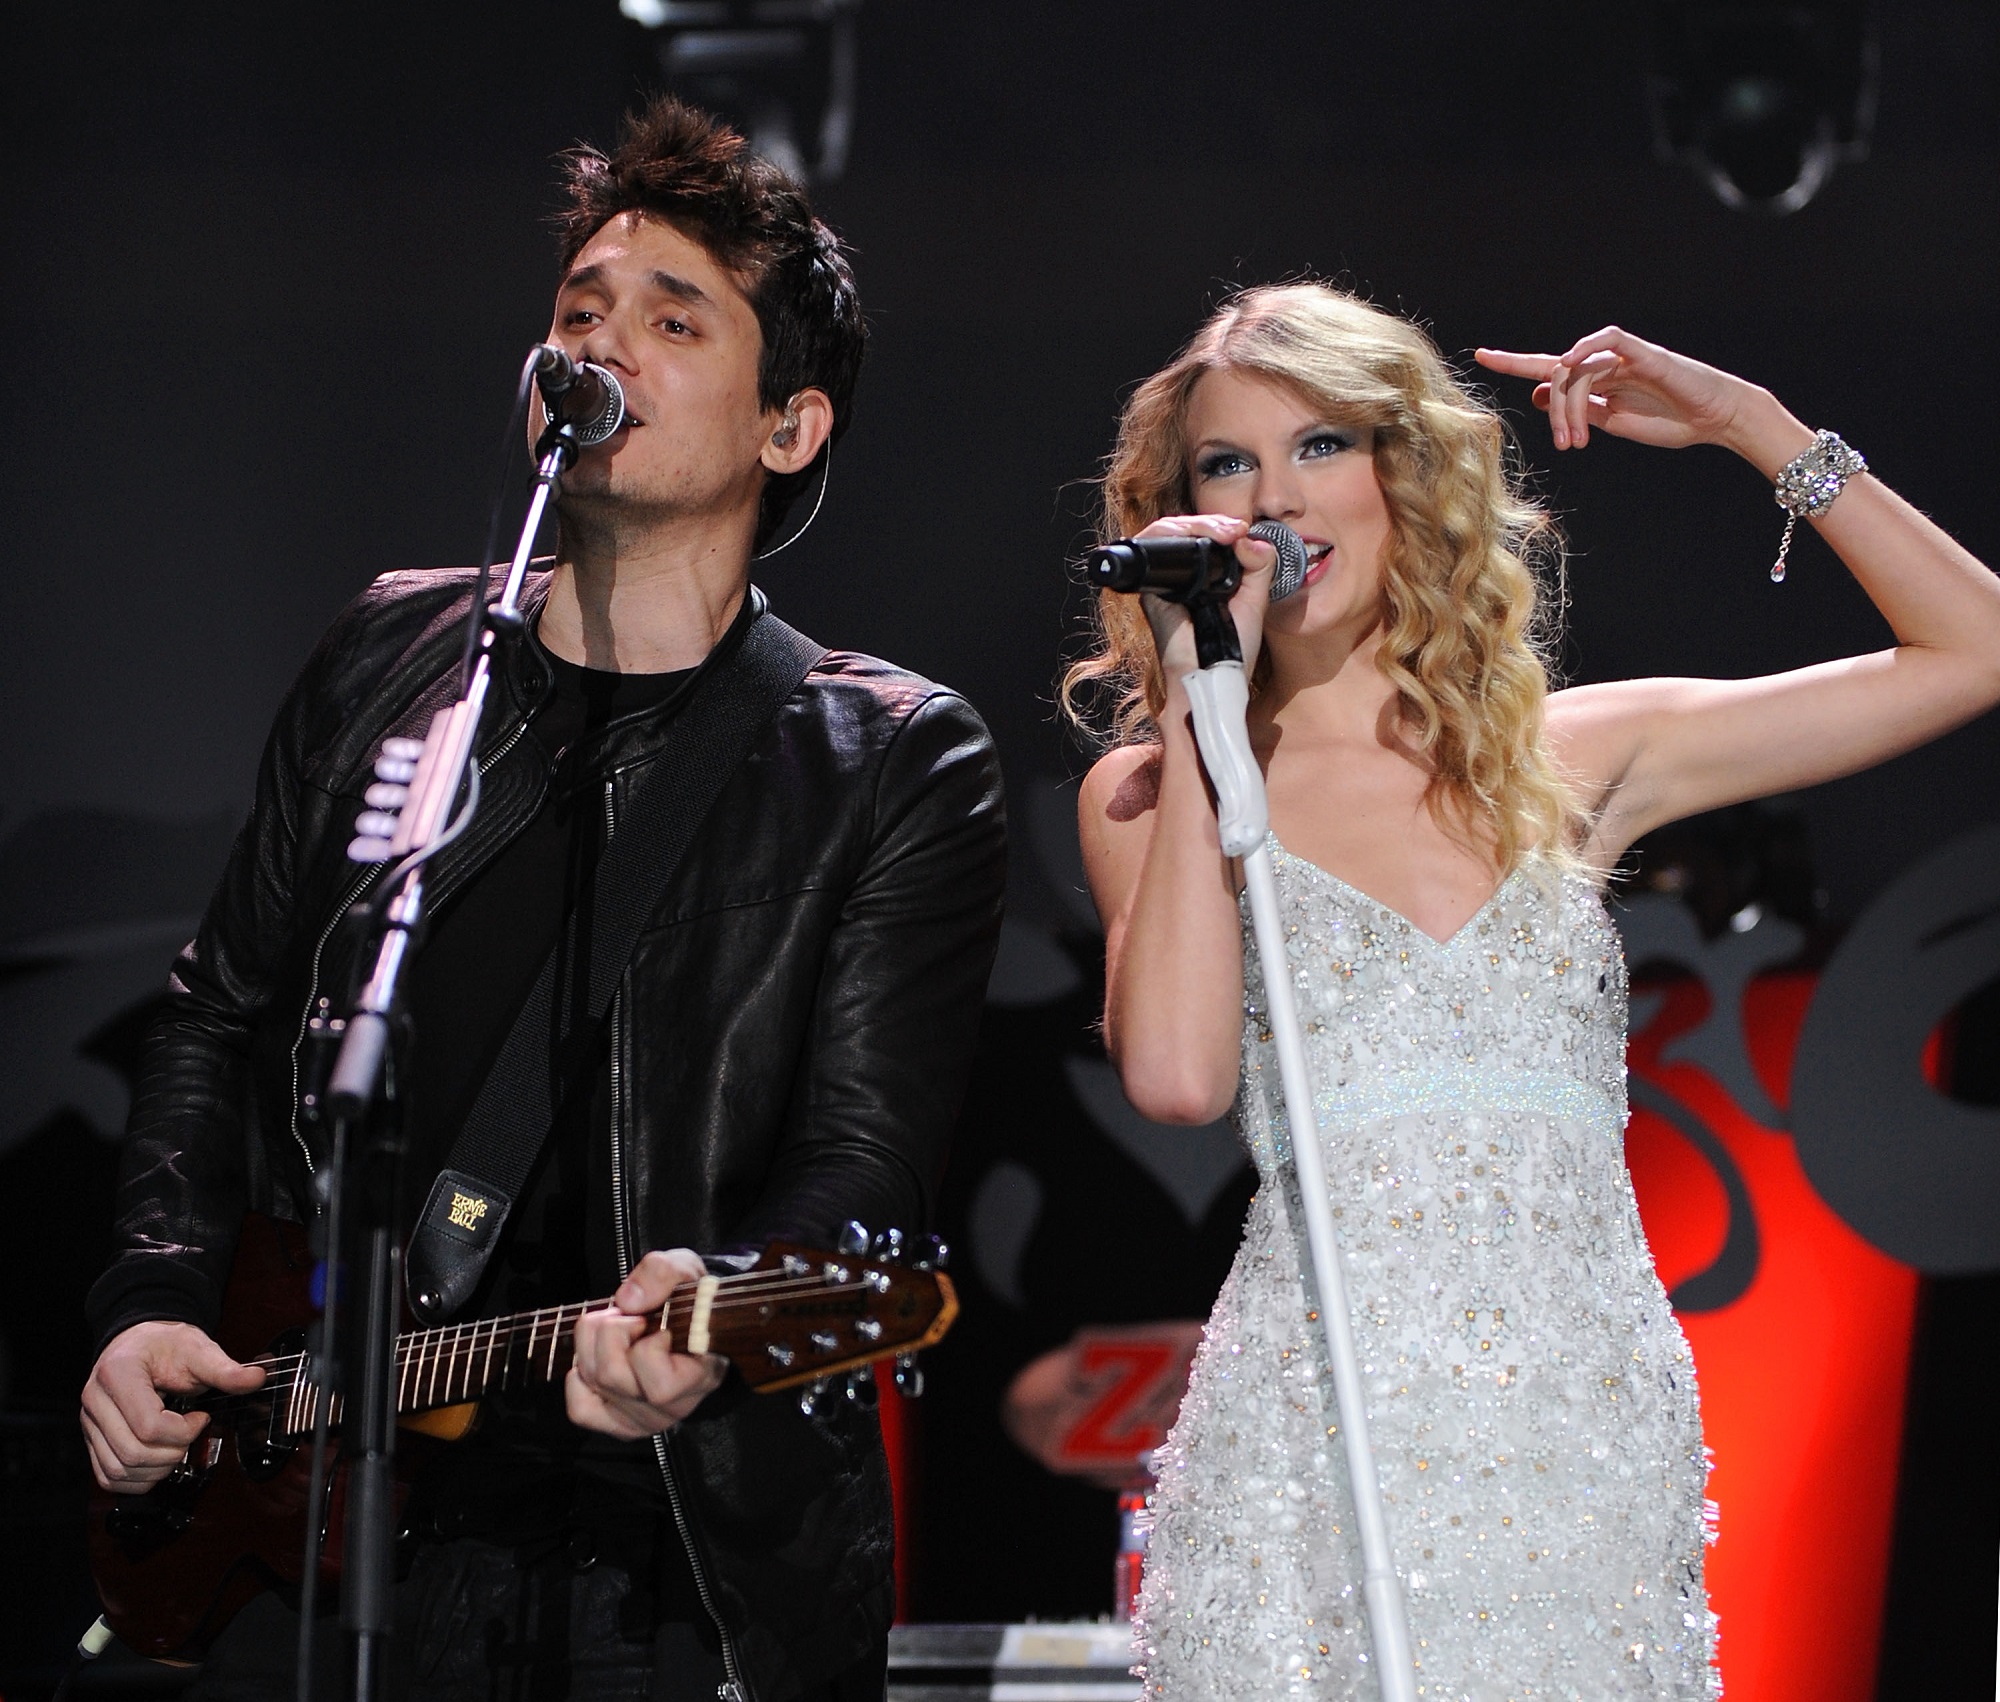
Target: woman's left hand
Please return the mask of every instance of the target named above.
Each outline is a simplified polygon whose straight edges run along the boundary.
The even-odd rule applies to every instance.
[[[1612,326],[1584,338],[1562,355],[1516,353],[1486,348],[1475,350],[1478,363],[1494,371],[1536,380],[1533,403],[1548,413],[1556,449],[1585,446],[1592,427],[1652,445],[1677,448],[1699,443],[1729,443],[1748,407],[1763,393],[1743,380]]]

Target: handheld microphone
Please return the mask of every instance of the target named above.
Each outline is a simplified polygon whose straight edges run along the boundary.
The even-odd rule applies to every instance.
[[[1085,559],[1085,574],[1094,585],[1120,592],[1149,592],[1178,603],[1230,597],[1240,585],[1243,569],[1233,550],[1206,537],[1127,538],[1094,548]],[[1307,551],[1300,537],[1284,523],[1266,519],[1250,526],[1248,535],[1273,545],[1279,555],[1270,590],[1270,601],[1278,602],[1299,591],[1307,569]]]
[[[534,371],[550,425],[570,425],[578,448],[589,448],[610,438],[625,422],[627,409],[621,384],[609,370],[594,363],[576,360],[558,346],[541,344],[534,351]]]

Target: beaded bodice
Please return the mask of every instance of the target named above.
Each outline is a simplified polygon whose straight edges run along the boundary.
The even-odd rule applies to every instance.
[[[1387,1520],[1425,1698],[1698,1701],[1713,1694],[1713,1628],[1702,1587],[1705,1463],[1690,1355],[1649,1257],[1624,1161],[1626,976],[1617,934],[1589,881],[1534,860],[1516,870],[1452,939],[1444,942],[1272,841],[1286,941]],[[1137,1628],[1147,1691],[1160,1702],[1288,1696],[1374,1699],[1352,1504],[1307,1266],[1288,1126],[1251,930],[1246,924],[1246,1019],[1236,1124],[1262,1175],[1238,1258],[1211,1315],[1174,1431],[1158,1455],[1159,1492]]]
[[[1352,1125],[1383,1114],[1445,1103],[1540,1111],[1624,1126],[1627,977],[1618,935],[1592,885],[1581,875],[1532,860],[1517,867],[1449,941],[1435,941],[1398,913],[1282,847],[1269,840],[1286,911],[1287,952],[1322,1126]],[[1245,1090],[1239,1123],[1262,1173],[1268,1178],[1285,1153],[1282,1100],[1263,1002],[1263,979],[1245,902]]]

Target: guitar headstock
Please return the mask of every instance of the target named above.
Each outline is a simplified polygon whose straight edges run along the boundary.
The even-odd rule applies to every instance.
[[[728,1356],[750,1387],[767,1392],[857,1372],[854,1387],[867,1387],[867,1368],[880,1359],[898,1358],[897,1386],[913,1394],[917,1378],[910,1356],[942,1339],[959,1312],[951,1279],[925,1262],[905,1266],[889,1255],[901,1251],[901,1236],[877,1238],[873,1251],[847,1251],[856,1238],[843,1235],[841,1248],[832,1251],[773,1242],[748,1272],[721,1280],[709,1314],[708,1350]]]

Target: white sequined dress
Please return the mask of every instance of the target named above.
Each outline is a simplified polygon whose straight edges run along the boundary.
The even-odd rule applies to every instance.
[[[1703,1586],[1706,1464],[1691,1357],[1648,1253],[1623,1157],[1626,979],[1618,937],[1592,884],[1531,860],[1449,942],[1437,943],[1392,911],[1276,845],[1272,849],[1363,1374],[1371,1432],[1423,1697],[1486,1702],[1712,1698],[1714,1629]],[[1289,1128],[1246,914],[1246,1034],[1237,1126],[1262,1176],[1239,1255],[1213,1310],[1178,1421],[1162,1452],[1137,1633],[1147,1693],[1166,1700],[1375,1696],[1351,1498],[1288,1154]]]

